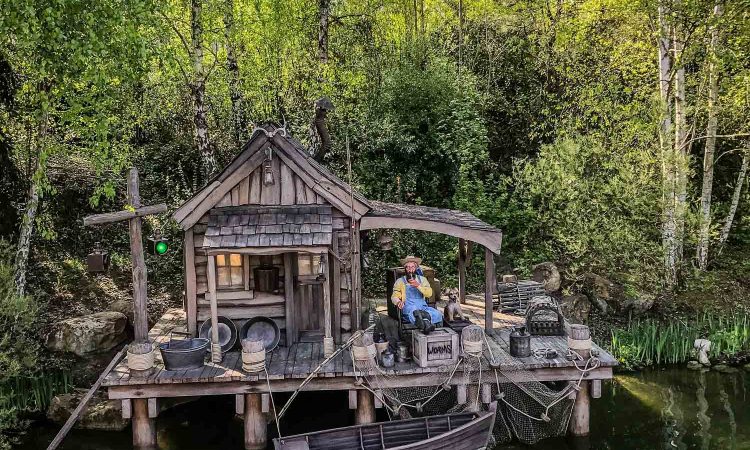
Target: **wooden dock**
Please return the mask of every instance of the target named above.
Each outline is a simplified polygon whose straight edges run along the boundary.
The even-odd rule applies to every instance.
[[[115,399],[258,393],[267,392],[266,373],[247,373],[243,371],[240,351],[227,352],[220,363],[209,362],[201,369],[174,371],[165,370],[157,350],[155,369],[144,375],[131,374],[124,359],[106,379],[103,385],[109,388],[109,397]],[[568,349],[566,338],[557,336],[532,337],[532,348],[550,348],[556,350],[558,356],[553,359],[539,359],[534,357],[518,358],[509,355],[508,339],[511,324],[520,322],[522,318],[494,312],[495,334],[487,340],[501,372],[530,371],[538,381],[578,380],[581,374],[573,362],[565,358]],[[324,360],[322,343],[296,343],[289,347],[279,347],[267,356],[266,366],[272,389],[277,392],[294,391],[304,379]],[[354,368],[349,352],[343,352],[318,372],[304,390],[339,390],[356,389]],[[383,370],[395,387],[441,385],[452,366],[421,368],[414,362],[397,363],[393,369]],[[170,309],[151,330],[149,336],[155,347],[168,340],[171,331],[184,331],[187,327],[185,312],[180,309]],[[593,348],[599,351],[600,367],[589,373],[587,380],[612,378],[612,367],[617,365],[616,359],[594,343]],[[483,325],[483,304],[470,298],[464,310],[475,324]],[[394,333],[397,325],[395,321],[381,314],[381,322],[390,336]],[[483,357],[483,364],[490,365]]]

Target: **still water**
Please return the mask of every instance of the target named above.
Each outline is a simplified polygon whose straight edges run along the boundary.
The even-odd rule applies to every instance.
[[[729,375],[712,372],[700,373],[679,369],[666,369],[617,376],[615,380],[604,385],[602,398],[592,401],[591,420],[592,435],[587,440],[552,439],[533,446],[505,445],[497,449],[579,450],[692,449],[750,449],[750,405],[748,401],[750,374]],[[242,422],[233,417],[234,398],[206,398],[162,412],[158,420],[158,440],[161,450],[226,450],[243,448]],[[349,424],[353,421],[353,413],[346,408],[347,402],[346,394],[312,393],[300,395],[283,420],[282,434],[290,434]],[[131,448],[130,429],[120,432],[96,432],[73,430],[60,448],[67,450],[122,450]],[[27,441],[19,448],[23,450],[44,450],[58,428],[49,424],[38,424],[29,434]],[[279,397],[276,403],[283,403],[287,397]]]

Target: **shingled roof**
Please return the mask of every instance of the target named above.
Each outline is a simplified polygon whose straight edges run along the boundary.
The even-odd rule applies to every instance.
[[[214,208],[209,213],[209,221],[203,244],[203,248],[225,248],[330,245],[332,237],[332,214],[331,207],[326,205],[314,205],[312,206],[234,206]]]

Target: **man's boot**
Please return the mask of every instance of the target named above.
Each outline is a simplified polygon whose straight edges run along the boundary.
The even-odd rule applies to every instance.
[[[415,320],[415,324],[424,334],[428,334],[435,329],[435,325],[431,323],[431,318],[428,312],[420,310],[416,310],[414,313]]]

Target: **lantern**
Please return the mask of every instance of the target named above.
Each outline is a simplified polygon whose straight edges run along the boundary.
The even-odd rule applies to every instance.
[[[388,251],[392,249],[393,239],[390,235],[383,233],[379,238],[379,244],[380,248],[384,251]]]
[[[109,256],[107,252],[101,250],[99,242],[95,242],[95,247],[92,253],[87,256],[87,269],[89,273],[102,273],[107,271],[109,266]]]
[[[155,232],[152,236],[148,237],[147,241],[148,253],[155,255],[163,255],[168,251],[169,247],[168,242],[166,238],[162,237],[160,232]]]
[[[263,184],[266,186],[272,185],[275,183],[274,174],[272,166],[272,149],[268,148],[267,156],[263,163]]]
[[[323,281],[326,279],[325,272],[325,265],[323,256],[321,253],[321,255],[318,266],[318,276],[315,278],[319,281]]]

